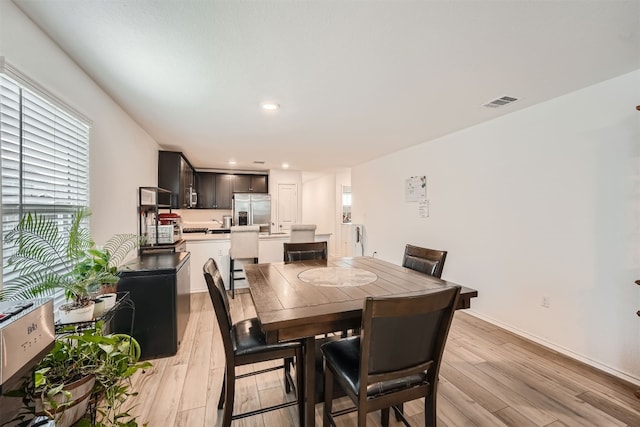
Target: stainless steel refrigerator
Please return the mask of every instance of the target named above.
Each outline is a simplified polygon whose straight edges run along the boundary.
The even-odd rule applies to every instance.
[[[257,193],[233,193],[233,225],[260,225],[260,232],[270,232],[271,216],[271,200],[269,194]]]

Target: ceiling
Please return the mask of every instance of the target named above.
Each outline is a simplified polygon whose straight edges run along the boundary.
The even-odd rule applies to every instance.
[[[183,151],[196,168],[229,168],[228,160],[236,160],[235,169],[277,169],[286,161],[292,169],[316,172],[341,169],[490,120],[607,79],[640,69],[640,0],[558,1],[503,0],[445,1],[335,1],[57,0],[12,0],[70,56],[164,148]],[[482,105],[505,95],[520,99],[496,110]],[[262,112],[260,104],[270,100],[282,106],[277,112]]]

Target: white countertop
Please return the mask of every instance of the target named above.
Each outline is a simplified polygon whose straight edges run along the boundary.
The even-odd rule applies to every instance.
[[[206,233],[183,233],[182,237],[185,241],[189,242],[200,241],[230,241],[230,233],[214,234]],[[290,234],[286,233],[282,233],[262,234],[258,235],[260,240],[276,240],[280,239],[289,241]],[[332,233],[316,233],[316,236],[330,236]]]

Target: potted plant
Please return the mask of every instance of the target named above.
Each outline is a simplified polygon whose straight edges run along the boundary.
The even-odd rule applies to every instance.
[[[138,362],[140,351],[138,343],[131,337],[125,334],[104,335],[102,332],[103,322],[96,322],[95,326],[81,333],[64,336],[57,338],[54,347],[36,367],[34,377],[25,379],[21,389],[8,394],[22,399],[25,406],[15,421],[26,422],[36,416],[41,416],[55,421],[57,427],[65,427],[70,425],[108,427],[106,426],[131,427],[138,425],[136,419],[122,407],[127,398],[137,394],[130,390],[131,376],[140,369],[152,366],[149,362]]]
[[[113,236],[102,249],[96,247],[87,228],[83,226],[90,213],[87,208],[81,208],[74,213],[71,223],[66,229],[60,229],[57,223],[43,215],[29,213],[22,218],[16,227],[5,236],[5,241],[9,247],[14,246],[16,251],[9,259],[9,267],[19,273],[18,277],[4,284],[0,299],[21,299],[39,297],[52,294],[55,289],[63,289],[68,303],[60,307],[61,323],[68,323],[91,320],[93,316],[93,303],[91,299],[91,292],[96,290],[104,283],[114,283],[118,282],[117,269],[119,264],[131,250],[137,247],[137,236],[132,234],[121,234]],[[79,311],[85,313],[85,318],[67,317]]]

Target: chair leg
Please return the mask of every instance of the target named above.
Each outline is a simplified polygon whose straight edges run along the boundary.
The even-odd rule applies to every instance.
[[[304,372],[304,362],[303,350],[301,346],[296,352],[296,385],[297,397],[299,416],[299,422],[301,427],[305,425],[305,395]]]
[[[323,427],[328,427],[333,425],[331,412],[332,410],[333,384],[334,383],[333,374],[330,369],[325,366],[324,372],[325,370],[324,378],[325,376],[324,387],[324,400],[323,423]]]
[[[389,408],[385,408],[381,410],[381,423],[382,427],[388,427],[389,425],[389,413],[390,409]]]
[[[223,378],[220,396],[218,404],[218,410],[220,410],[223,408],[225,396],[225,390],[226,378],[226,374]]]
[[[226,389],[224,405],[223,412],[222,427],[230,427],[232,419],[232,413],[234,404],[235,384],[235,367],[227,368],[225,376]]]
[[[291,369],[292,359],[290,358],[285,358],[284,361],[284,373],[285,387],[285,391],[287,394],[291,392],[291,385],[290,381],[291,375]]]
[[[358,410],[357,414],[358,420],[358,427],[366,427],[367,425],[366,419],[367,417],[367,413],[364,407],[359,407]]]
[[[236,298],[235,297],[234,277],[234,259],[230,258],[230,265],[229,278],[230,288],[232,292],[232,299]]]
[[[401,403],[397,405],[396,406],[398,412],[395,412],[394,410],[395,417],[397,421],[402,421],[402,419],[400,415],[398,414],[403,414],[404,412],[404,403]]]
[[[437,422],[436,401],[436,394],[434,389],[431,394],[425,397],[425,427],[435,427]]]

